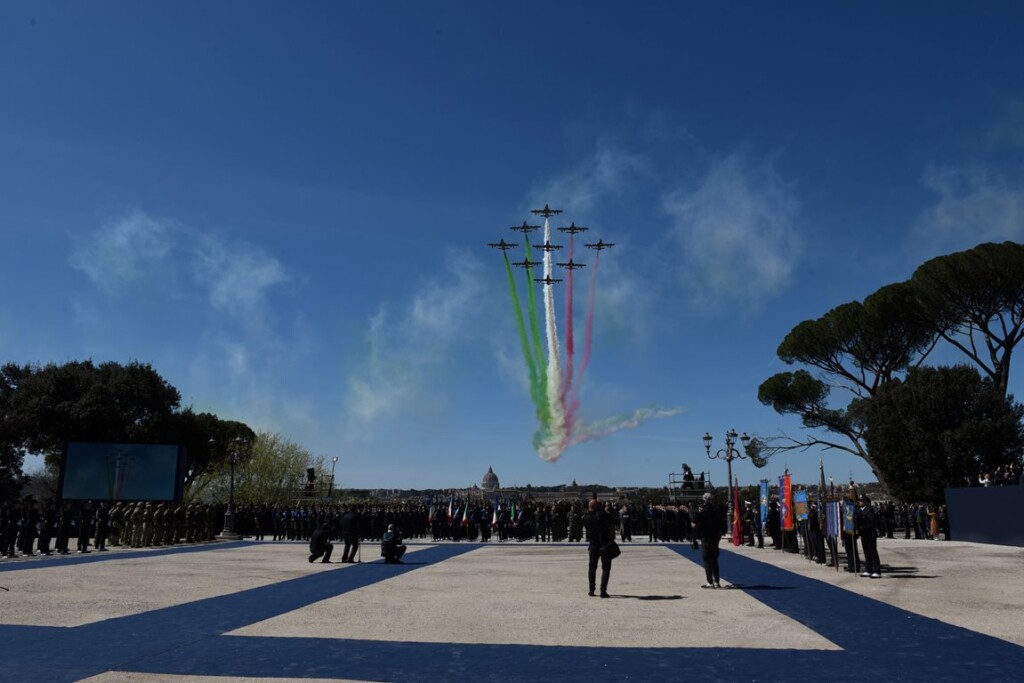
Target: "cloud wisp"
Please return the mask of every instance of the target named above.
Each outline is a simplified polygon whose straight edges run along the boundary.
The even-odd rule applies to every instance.
[[[92,233],[73,251],[70,261],[72,267],[85,273],[92,283],[107,293],[114,293],[121,288],[146,279],[168,274],[168,269],[173,268],[170,257],[175,247],[176,233],[181,228],[172,222],[155,219],[137,210],[108,222]]]
[[[289,278],[282,263],[258,247],[242,240],[230,240],[219,234],[204,232],[172,220],[156,218],[136,209],[108,222],[88,235],[73,251],[70,260],[72,267],[83,272],[96,287],[110,295],[131,291],[131,286],[149,283],[162,287],[174,287],[186,280],[202,290],[213,308],[250,317],[261,308],[269,291]]]
[[[577,217],[582,220],[597,212],[609,195],[617,195],[626,192],[642,177],[648,174],[648,163],[644,156],[620,147],[603,144],[598,146],[594,153],[570,171],[547,180],[530,192],[531,206],[540,206],[548,202],[556,201],[566,214]]]
[[[482,286],[482,263],[475,256],[453,249],[446,256],[443,277],[426,282],[397,314],[384,306],[370,319],[366,335],[367,353],[359,371],[348,379],[348,390],[344,400],[346,414],[351,421],[364,426],[413,408],[422,399],[449,357],[457,342],[465,338],[477,309],[473,304]],[[437,396],[436,390],[430,390],[431,395]]]
[[[793,191],[767,162],[751,166],[743,156],[734,154],[714,162],[705,176],[693,187],[680,188],[666,193],[663,199],[663,210],[671,219],[670,236],[678,244],[683,284],[695,305],[705,309],[718,309],[730,305],[754,311],[789,284],[802,251],[802,241],[795,226],[800,206]]]
[[[994,241],[1019,240],[1024,236],[1024,183],[1014,183],[1006,177],[981,166],[958,167],[946,166],[930,166],[925,170],[922,180],[924,187],[939,196],[936,203],[924,211],[913,231],[914,242],[923,244],[930,252],[941,253],[951,250],[968,248],[982,242]]]

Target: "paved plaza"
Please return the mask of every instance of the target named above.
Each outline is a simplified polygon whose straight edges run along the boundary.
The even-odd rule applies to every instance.
[[[821,680],[990,681],[1021,680],[1024,669],[1024,549],[967,543],[883,539],[880,544],[884,573],[882,580],[864,579],[770,549],[723,547],[721,564],[726,590],[704,590],[699,554],[685,544],[623,544],[623,555],[614,562],[608,600],[586,596],[586,550],[581,544],[497,543],[411,544],[404,565],[383,565],[376,546],[364,545],[361,564],[308,564],[304,543],[239,542],[161,549],[123,551],[0,563],[0,668],[0,681],[88,681],[92,683],[287,681],[653,681],[657,680],[788,681],[811,677]]]

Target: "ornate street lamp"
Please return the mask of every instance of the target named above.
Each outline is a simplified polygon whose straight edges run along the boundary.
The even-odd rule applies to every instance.
[[[329,486],[329,499],[333,502],[333,488],[335,472],[335,467],[337,462],[339,458],[336,456],[332,456],[332,471],[331,478]]]
[[[723,459],[727,462],[728,480],[727,524],[729,533],[732,533],[733,523],[733,506],[734,502],[733,489],[733,480],[731,470],[731,464],[734,459],[745,459],[749,450],[751,438],[745,433],[739,438],[743,445],[744,452],[742,453],[735,449],[737,434],[734,429],[730,429],[725,436],[726,443],[725,448],[718,450],[713,456],[711,453],[712,437],[709,433],[705,433],[703,440],[706,451],[709,457],[713,459]]]
[[[235,508],[234,500],[235,478],[235,467],[240,450],[244,444],[243,439],[239,436],[233,440],[230,455],[230,477],[229,504],[224,516],[224,528],[217,538],[224,540],[240,540],[242,536],[235,531],[235,522],[234,518]],[[215,440],[211,438],[209,444],[212,450],[215,444]]]

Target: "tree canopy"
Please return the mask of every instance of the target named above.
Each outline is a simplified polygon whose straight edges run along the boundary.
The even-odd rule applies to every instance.
[[[1019,461],[1024,442],[1024,429],[1021,424],[1024,408],[1001,393],[990,378],[983,378],[974,367],[961,365],[953,367],[921,368],[912,369],[905,380],[888,383],[870,400],[863,401],[865,428],[864,437],[873,461],[888,483],[889,492],[905,500],[943,501],[946,486],[961,486],[985,472],[994,472],[998,467]]]
[[[262,431],[238,451],[240,456],[235,469],[235,501],[239,504],[263,502],[288,502],[303,485],[307,468],[314,467],[322,476],[324,464],[322,456],[314,456],[310,451],[278,434]],[[197,479],[190,492],[190,496],[220,498],[229,485],[230,470],[228,461],[220,460],[216,465],[206,470],[201,478]]]
[[[209,440],[224,444],[238,436],[251,441],[254,437],[252,430],[242,423],[221,420],[212,414],[193,412],[191,408],[180,409],[180,393],[148,364],[133,362],[123,365],[113,362],[97,364],[88,360],[40,366],[8,363],[0,367],[0,468],[0,488],[7,487],[6,495],[13,495],[24,481],[21,469],[26,454],[42,454],[51,470],[58,464],[67,442],[158,443],[181,445],[188,449],[189,471],[186,486],[226,453],[209,447]]]
[[[818,319],[805,321],[794,327],[779,346],[778,357],[787,363],[805,367],[771,376],[759,386],[758,399],[781,414],[797,415],[809,433],[795,438],[785,434],[758,437],[759,453],[764,460],[779,452],[816,446],[845,450],[866,460],[883,485],[892,488],[900,485],[888,477],[909,475],[909,471],[891,466],[879,467],[879,455],[866,443],[867,414],[878,415],[870,411],[875,399],[891,385],[899,386],[921,366],[937,343],[944,340],[961,351],[992,381],[992,390],[1006,396],[1013,348],[1024,338],[1024,246],[1010,242],[999,244],[982,244],[969,250],[935,258],[921,265],[910,280],[881,287],[862,302],[850,302],[836,307]]]
[[[930,326],[948,342],[963,353],[994,381],[996,389],[1007,394],[1011,358],[1014,348],[1024,337],[1024,246],[1013,242],[999,244],[985,243],[968,250],[934,258],[920,266],[914,273],[911,281],[921,303],[922,321]]]

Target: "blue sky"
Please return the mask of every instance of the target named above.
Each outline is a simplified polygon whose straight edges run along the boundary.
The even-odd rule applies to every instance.
[[[194,408],[281,433],[318,454],[338,457],[339,485],[363,487],[467,486],[493,466],[502,483],[663,485],[683,461],[725,482],[725,463],[707,460],[700,437],[709,430],[718,449],[728,428],[753,434],[800,433],[799,424],[756,401],[758,384],[784,367],[774,350],[793,325],[908,276],[925,259],[989,240],[1021,239],[1024,231],[1024,14],[1016,3],[713,3],[328,3],[112,3],[0,8],[0,359],[18,362],[138,360],[152,364]],[[556,463],[544,462],[530,446],[536,424],[500,253],[485,247],[546,202],[616,247],[602,253],[594,311],[593,352],[580,396],[583,418],[597,420],[651,406],[685,411],[569,448]],[[798,481],[816,480],[819,452],[780,456],[762,471],[743,461],[733,469],[744,485],[788,467]],[[862,461],[833,451],[824,455],[827,472],[837,478],[871,479]],[[577,286],[577,329],[586,291]]]

